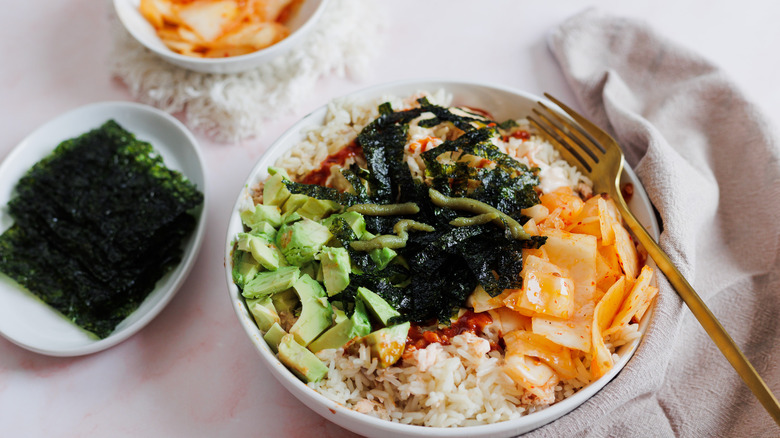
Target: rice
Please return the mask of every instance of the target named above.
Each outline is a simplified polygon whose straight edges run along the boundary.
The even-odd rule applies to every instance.
[[[424,349],[417,350],[399,366],[377,369],[375,358],[371,359],[366,347],[361,345],[359,355],[345,355],[343,349],[322,351],[317,355],[330,366],[327,378],[310,386],[335,401],[358,411],[384,419],[409,424],[444,427],[491,423],[521,417],[525,410],[519,406],[525,393],[502,370],[502,357],[496,352],[488,354],[484,349],[488,341],[467,332],[453,338],[450,345],[432,344]]]
[[[405,355],[402,361],[387,368],[380,368],[376,358],[372,359],[367,346],[361,344],[346,353],[343,348],[320,351],[317,355],[328,367],[327,378],[308,385],[330,399],[359,412],[399,423],[439,427],[469,426],[511,420],[539,410],[572,395],[591,381],[589,353],[581,353],[573,359],[578,376],[560,382],[547,397],[532,393],[516,383],[504,370],[507,361],[499,351],[491,350],[489,338],[498,343],[498,335],[489,328],[482,337],[466,332],[452,338],[449,345],[434,343]],[[327,158],[355,140],[360,131],[379,115],[377,107],[382,103],[390,102],[395,110],[412,108],[419,97],[426,96],[430,103],[448,107],[452,99],[445,91],[432,92],[422,92],[406,98],[384,96],[371,102],[344,98],[329,103],[324,125],[308,130],[303,142],[279,158],[275,165],[284,168],[292,178],[299,181]],[[516,120],[518,128],[532,133],[530,138],[500,138],[493,141],[501,151],[527,165],[539,169],[540,189],[547,194],[562,186],[569,186],[586,197],[590,196],[591,182],[574,167],[563,160],[551,144],[534,132],[526,119]],[[424,113],[409,125],[405,159],[414,176],[424,178],[425,164],[419,155],[428,148],[439,145],[429,137],[448,138],[459,135],[453,125],[422,128],[417,122],[431,116]],[[640,336],[636,323],[608,335],[606,345],[612,354],[619,346],[632,342]],[[344,189],[346,183],[335,165],[327,182],[331,186]]]
[[[370,102],[361,101],[354,98],[346,97],[331,101],[327,107],[327,111],[323,125],[310,129],[306,134],[306,138],[294,148],[288,151],[278,159],[275,165],[286,169],[291,177],[297,180],[319,167],[320,163],[328,156],[337,152],[346,145],[354,141],[361,130],[379,115],[378,107],[381,103],[388,102],[396,109],[410,107],[416,99],[425,95],[432,104],[447,105],[451,99],[443,90],[433,94],[423,93],[404,99],[395,96],[387,95]]]

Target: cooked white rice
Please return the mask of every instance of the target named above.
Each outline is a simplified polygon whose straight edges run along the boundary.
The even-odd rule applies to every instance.
[[[452,338],[450,345],[431,344],[426,348],[415,351],[397,364],[385,369],[378,368],[376,359],[372,359],[367,348],[361,345],[357,354],[345,354],[343,349],[322,351],[317,355],[330,367],[326,379],[308,385],[332,400],[362,413],[401,423],[439,427],[449,427],[488,424],[520,417],[568,397],[590,382],[589,354],[582,353],[575,361],[579,376],[562,382],[555,388],[554,397],[545,399],[531,394],[516,383],[503,371],[504,359],[498,351],[490,351],[489,341],[467,332]],[[443,91],[433,93],[422,92],[405,99],[387,95],[368,103],[347,98],[329,103],[324,126],[311,129],[303,142],[278,160],[275,165],[286,169],[293,179],[299,179],[319,167],[321,162],[353,141],[361,130],[378,116],[378,105],[389,101],[395,110],[413,107],[417,98],[425,95],[432,104],[448,106],[452,97]],[[549,192],[566,185],[589,196],[590,181],[562,159],[554,147],[540,136],[532,135],[529,140],[510,138],[506,141],[496,140],[496,146],[504,152],[531,167],[538,167],[542,192]],[[415,121],[410,124],[406,158],[411,170],[420,177],[425,166],[419,155],[422,149],[409,146],[432,135],[445,138],[458,128],[441,126],[431,129],[419,127]],[[636,325],[630,325],[605,339],[610,351],[639,337]],[[338,187],[343,184],[335,165],[328,184]],[[529,132],[533,132],[525,118],[516,122]],[[419,119],[430,117],[423,114]]]
[[[453,97],[443,90],[435,92],[421,92],[405,98],[389,95],[383,96],[370,102],[347,97],[329,102],[324,126],[313,128],[306,133],[306,139],[277,160],[276,166],[285,168],[293,179],[299,179],[318,167],[329,155],[334,154],[355,139],[361,130],[378,116],[378,105],[389,101],[395,110],[413,107],[419,97],[425,96],[430,103],[443,106],[449,106]],[[500,150],[530,167],[539,167],[540,189],[546,193],[550,192],[561,186],[568,185],[581,192],[591,186],[591,182],[574,167],[561,158],[559,154],[551,144],[538,135],[533,135],[529,140],[510,138],[506,142],[498,140],[494,143]],[[418,140],[431,136],[447,138],[449,128],[441,125],[431,129],[419,127],[414,120],[409,127],[410,145]],[[419,157],[421,149],[410,151],[407,144],[407,161],[412,171],[419,174],[425,167]],[[329,183],[337,187],[341,184],[339,169],[334,165]],[[515,120],[522,129],[533,132],[526,119]],[[431,117],[424,113],[417,120]]]

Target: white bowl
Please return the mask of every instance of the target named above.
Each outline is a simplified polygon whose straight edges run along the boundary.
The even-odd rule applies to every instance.
[[[108,337],[100,340],[78,327],[42,301],[5,276],[0,277],[0,334],[17,345],[39,353],[55,356],[74,356],[94,353],[118,344],[140,330],[162,311],[181,286],[195,261],[205,233],[207,204],[205,197],[204,204],[196,210],[197,227],[185,241],[181,262],[157,282],[154,289],[134,312],[124,319]],[[99,127],[109,119],[113,119],[141,140],[150,142],[161,155],[167,167],[180,171],[204,193],[206,184],[203,162],[194,137],[182,123],[168,114],[149,106],[128,102],[101,102],[77,108],[59,116],[38,128],[26,138],[0,164],[0,206],[5,206],[14,195],[16,183],[35,163],[49,154],[60,142]],[[0,212],[0,233],[10,227],[14,222],[4,207]]]
[[[299,9],[286,24],[290,28],[291,32],[289,36],[276,44],[249,54],[223,58],[197,58],[178,54],[167,47],[157,35],[155,29],[141,14],[138,8],[141,0],[113,0],[115,10],[119,19],[130,34],[141,44],[165,60],[177,66],[203,73],[237,73],[255,68],[285,53],[304,40],[305,35],[315,26],[329,0],[304,0]]]
[[[268,177],[267,170],[286,150],[302,141],[307,128],[323,125],[327,108],[323,106],[310,114],[294,125],[279,138],[258,161],[243,186],[228,224],[225,262],[229,296],[241,324],[271,372],[292,394],[317,413],[340,426],[365,436],[394,438],[403,437],[507,437],[527,432],[550,422],[578,407],[608,383],[626,364],[638,346],[639,339],[618,349],[620,358],[606,375],[585,387],[570,397],[545,409],[517,419],[487,425],[455,428],[436,428],[399,424],[356,412],[326,398],[304,384],[278,360],[263,339],[261,333],[246,308],[239,290],[232,281],[230,253],[236,234],[243,229],[238,209],[243,202],[245,190]],[[422,90],[434,91],[444,88],[453,95],[453,104],[485,109],[498,121],[530,115],[530,110],[539,99],[548,103],[549,108],[555,106],[546,100],[525,92],[500,86],[472,82],[429,80],[415,80],[380,85],[351,94],[350,98],[368,101],[387,95],[407,96]],[[657,240],[658,228],[651,204],[639,180],[630,168],[626,167],[621,181],[633,183],[635,190],[628,204],[640,221]],[[652,307],[640,322],[640,330],[643,334],[652,316]]]

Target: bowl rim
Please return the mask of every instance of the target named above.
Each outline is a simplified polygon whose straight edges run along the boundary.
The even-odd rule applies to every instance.
[[[122,4],[131,4],[137,7],[136,0],[113,0],[114,9],[123,27],[133,38],[137,42],[147,49],[161,57],[174,61],[180,66],[184,64],[205,68],[211,66],[238,64],[258,58],[271,57],[278,55],[291,48],[295,44],[297,39],[307,33],[319,20],[330,0],[316,0],[320,2],[309,18],[282,40],[272,45],[250,53],[222,58],[202,58],[186,56],[175,52],[163,44],[163,49],[148,45],[144,41],[139,35],[137,29],[126,22],[123,14],[119,13]],[[155,32],[155,38],[159,38]]]
[[[289,142],[323,118],[330,102],[340,99],[352,98],[368,100],[380,97],[384,94],[398,94],[397,89],[408,88],[405,92],[414,94],[414,89],[433,91],[440,88],[447,90],[456,87],[478,90],[490,90],[520,98],[543,102],[551,108],[557,108],[553,103],[542,97],[512,87],[486,82],[454,79],[423,78],[401,80],[373,85],[333,98],[299,120],[278,137],[257,161],[245,180],[229,217],[226,241],[225,265],[229,296],[240,323],[277,380],[305,405],[327,419],[343,427],[358,433],[380,433],[384,436],[440,436],[444,437],[507,436],[528,432],[551,422],[576,409],[597,393],[614,379],[633,357],[654,318],[655,300],[640,323],[641,337],[621,347],[620,358],[609,372],[597,380],[588,384],[570,396],[541,410],[513,419],[482,425],[446,428],[404,424],[382,419],[355,411],[327,398],[301,381],[279,361],[262,338],[262,334],[251,318],[241,299],[236,286],[232,281],[231,256],[235,234],[234,227],[237,219],[240,226],[239,209],[245,200],[245,191],[261,177],[285,149],[295,145]],[[636,203],[649,210],[641,222],[657,240],[659,233],[659,226],[652,212],[652,205],[643,186],[630,165],[625,163],[621,181],[634,184],[635,190],[631,204]],[[648,258],[647,263],[655,268],[655,264]],[[305,399],[316,403],[316,409]]]

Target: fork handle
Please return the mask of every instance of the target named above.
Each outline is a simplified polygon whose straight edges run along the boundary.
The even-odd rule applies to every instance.
[[[666,277],[713,341],[777,424],[780,425],[780,404],[761,377],[704,302],[647,231],[630,212],[624,200],[620,197],[618,204],[624,219],[631,230]]]

